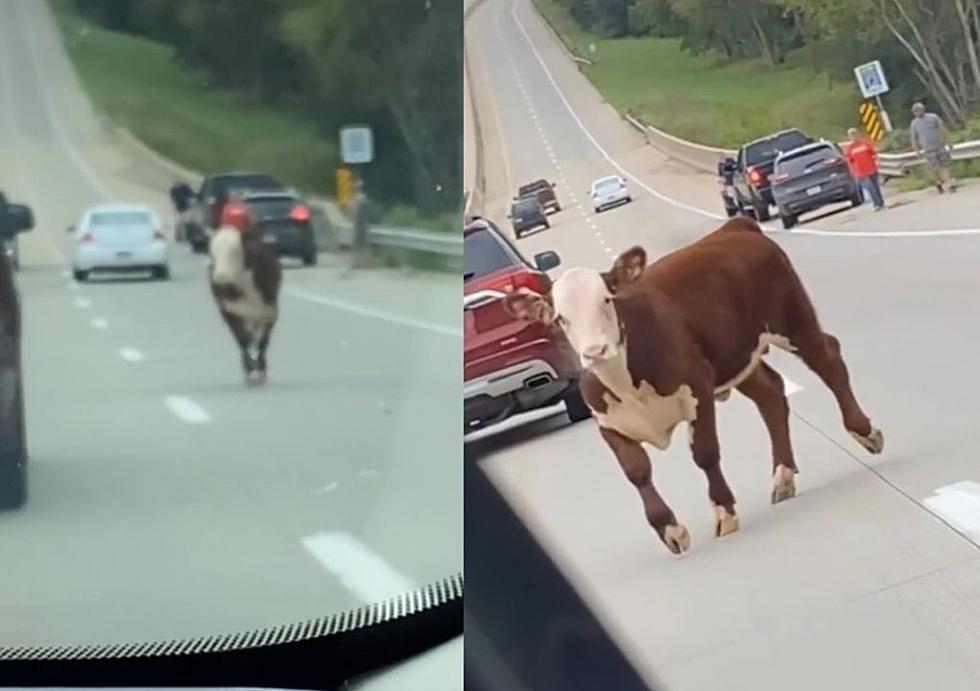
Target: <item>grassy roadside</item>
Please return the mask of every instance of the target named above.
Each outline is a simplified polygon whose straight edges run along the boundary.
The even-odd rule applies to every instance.
[[[66,48],[94,105],[159,153],[193,170],[252,169],[265,170],[310,195],[328,197],[334,196],[333,169],[338,160],[335,143],[326,139],[311,120],[288,110],[262,103],[243,94],[210,85],[206,74],[177,63],[172,47],[151,40],[103,28],[76,15],[66,0],[54,0],[52,4],[65,40]],[[441,230],[457,230],[459,214],[446,214],[435,219],[421,219],[413,208],[398,206],[387,211],[383,223]]]
[[[711,56],[693,56],[682,51],[678,39],[646,38],[605,39],[583,30],[555,0],[533,0],[539,10],[556,30],[573,53],[591,59],[595,64],[582,66],[582,70],[609,102],[620,112],[627,112],[650,124],[681,138],[711,146],[734,148],[747,140],[786,126],[798,126],[819,136],[843,138],[846,128],[858,124],[856,111],[860,97],[855,84],[834,84],[828,77],[804,65],[798,56],[789,56],[786,65],[770,70],[753,61],[725,64]]]

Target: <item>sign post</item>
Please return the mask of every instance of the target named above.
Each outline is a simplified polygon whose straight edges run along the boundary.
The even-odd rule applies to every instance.
[[[878,114],[885,132],[892,131],[891,121],[881,102],[880,96],[890,90],[889,86],[880,61],[876,60],[854,67],[854,73],[863,96],[867,99],[874,99],[877,106]]]
[[[344,163],[353,166],[361,166],[371,163],[374,157],[373,130],[367,125],[348,125],[340,128],[340,141],[341,157]],[[367,198],[363,188],[362,176],[357,174],[353,204],[353,214],[354,234],[352,239],[351,270],[361,268],[367,237]]]

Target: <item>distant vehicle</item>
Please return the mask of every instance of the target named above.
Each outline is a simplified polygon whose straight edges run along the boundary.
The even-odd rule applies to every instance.
[[[4,402],[0,407],[0,509],[13,509],[21,507],[27,500],[27,464],[28,458],[25,423],[21,358],[21,321],[19,296],[8,257],[5,253],[0,259],[0,401]],[[17,235],[34,227],[33,213],[29,207],[19,204],[10,204],[0,193],[0,238],[5,243],[16,239]]]
[[[539,179],[519,187],[516,199],[534,195],[536,196],[546,211],[558,212],[562,210],[555,191],[555,183],[543,179]]]
[[[507,312],[500,298],[522,286],[544,293],[551,284],[546,272],[560,265],[560,259],[555,252],[541,252],[529,263],[490,221],[475,216],[464,228],[464,434],[499,423],[514,415],[564,402],[570,420],[576,422],[589,418],[591,414],[578,389],[580,362],[560,328],[517,320]]]
[[[216,229],[219,208],[227,199],[228,195],[234,193],[240,194],[247,191],[281,191],[286,188],[281,182],[271,175],[259,172],[241,171],[233,171],[209,175],[203,181],[193,200],[184,225],[184,232],[191,247],[195,252],[205,252],[208,246],[209,230]]]
[[[508,217],[511,221],[516,239],[520,239],[526,231],[540,227],[551,228],[545,209],[536,196],[529,196],[515,200],[512,205]]]
[[[157,279],[166,280],[170,277],[168,244],[162,229],[162,221],[148,205],[112,204],[91,208],[85,211],[77,227],[72,226],[67,230],[73,234],[72,265],[74,278],[79,281],[86,281],[92,272],[99,271],[122,272],[149,272]]]
[[[814,139],[799,129],[793,128],[780,131],[762,138],[754,140],[743,145],[738,152],[736,169],[733,175],[735,201],[739,211],[751,214],[759,221],[767,221],[771,218],[770,207],[775,206],[769,178],[772,173],[775,160],[780,152],[788,151],[813,142]]]
[[[307,267],[317,264],[318,253],[312,223],[312,214],[310,208],[297,193],[290,190],[282,191],[257,191],[247,192],[242,195],[242,200],[249,208],[253,216],[257,232],[261,235],[263,242],[280,256],[300,258]]]
[[[781,153],[776,159],[772,179],[772,191],[784,228],[789,229],[797,224],[799,215],[835,203],[849,201],[853,207],[863,204],[863,194],[852,174],[844,154],[836,143],[822,140]]]
[[[614,175],[601,178],[593,182],[589,194],[592,200],[594,211],[598,213],[608,208],[631,202],[632,198],[625,181],[621,177]]]

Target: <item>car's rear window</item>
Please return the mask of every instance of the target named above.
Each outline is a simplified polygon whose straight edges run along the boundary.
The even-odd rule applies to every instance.
[[[536,182],[521,186],[518,193],[521,196],[535,193],[549,186],[545,180]]]
[[[750,165],[773,159],[780,151],[788,151],[803,146],[809,142],[809,138],[800,131],[781,133],[779,136],[750,144],[746,149],[746,163]]]
[[[520,265],[522,260],[502,241],[497,239],[491,230],[477,230],[465,236],[464,241],[464,281],[475,279],[509,268]]]
[[[90,226],[97,227],[142,226],[150,225],[154,222],[151,215],[145,212],[135,211],[126,211],[108,212],[96,212],[91,215],[89,221]]]
[[[513,208],[516,213],[532,213],[538,210],[539,205],[536,199],[532,198],[528,199],[523,199],[515,203]]]
[[[776,167],[777,172],[791,175],[795,175],[801,173],[809,166],[828,158],[838,156],[836,150],[829,146],[806,149],[802,151],[793,153],[792,155],[783,157],[778,163]]]
[[[611,191],[620,188],[620,180],[616,178],[609,178],[609,179],[598,181],[595,186],[596,190],[602,192]]]
[[[296,199],[289,197],[260,197],[256,198],[248,198],[247,205],[259,216],[270,216],[268,215],[283,216],[288,215],[293,208],[298,203]]]
[[[218,177],[213,180],[213,186],[215,191],[224,190],[234,190],[239,191],[243,190],[282,189],[281,183],[271,176],[264,174],[256,174],[254,175],[247,175],[223,177]]]

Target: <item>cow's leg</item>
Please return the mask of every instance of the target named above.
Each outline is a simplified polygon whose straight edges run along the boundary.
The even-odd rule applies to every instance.
[[[773,505],[795,496],[795,475],[798,471],[791,446],[789,431],[789,407],[784,391],[784,383],[781,375],[764,362],[760,362],[752,374],[737,387],[738,391],[753,401],[757,407],[769,432],[772,448],[773,476],[773,487],[771,498]]]
[[[716,537],[733,533],[739,529],[739,521],[736,513],[734,496],[722,472],[721,465],[720,448],[717,436],[715,413],[715,400],[712,390],[697,393],[696,421],[690,423],[691,439],[691,450],[694,461],[705,474],[708,484],[708,493],[715,512],[715,533]]]
[[[854,438],[868,451],[873,454],[882,453],[884,441],[882,432],[873,425],[858,403],[851,388],[848,371],[841,354],[840,344],[837,338],[830,334],[815,330],[801,338],[792,340],[799,355],[811,370],[817,374],[832,392],[838,403],[845,427]]]
[[[258,341],[258,352],[256,362],[260,380],[263,384],[267,379],[267,368],[266,353],[271,338],[271,334],[274,324],[269,324],[263,328]]]
[[[253,360],[249,352],[251,340],[251,335],[245,324],[243,319],[238,315],[227,311],[222,310],[221,314],[232,333],[240,349],[241,361],[246,380],[250,380],[252,370],[254,366]]]
[[[657,491],[652,481],[652,469],[649,457],[640,444],[612,430],[600,427],[601,434],[614,453],[628,479],[638,491],[642,501],[647,520],[670,551],[675,554],[680,554],[688,550],[690,545],[690,537],[686,527],[678,523],[673,512]]]

